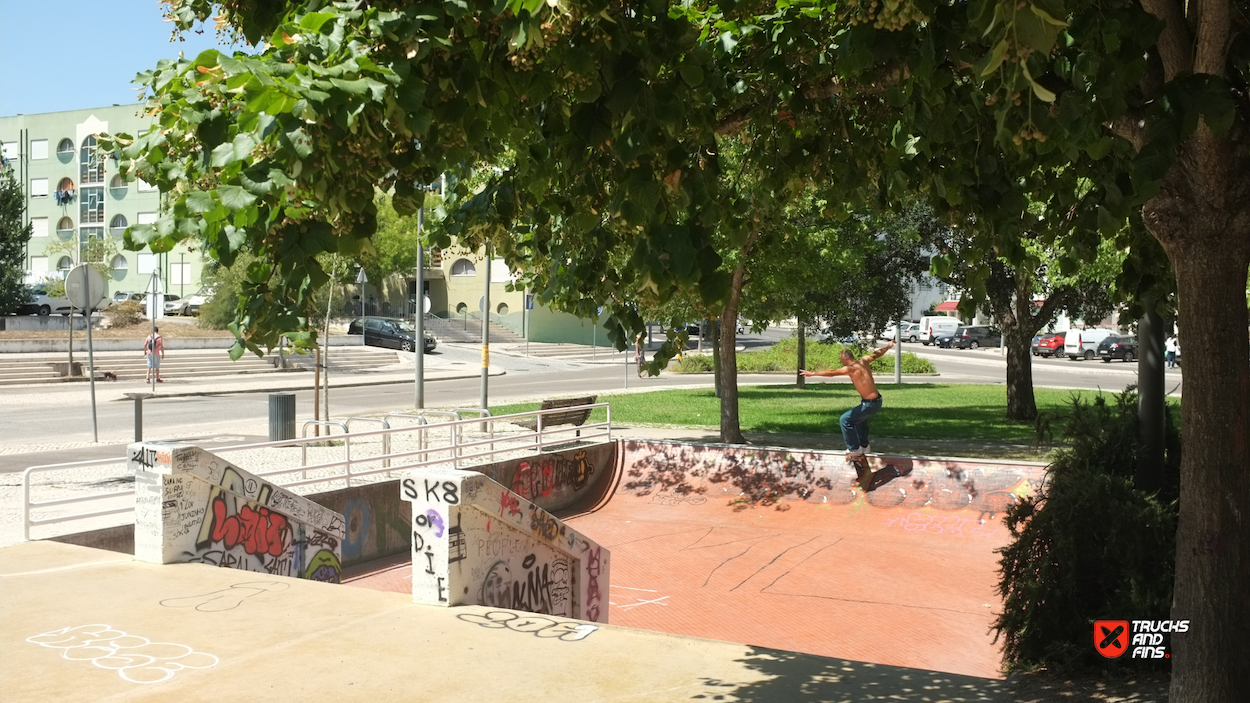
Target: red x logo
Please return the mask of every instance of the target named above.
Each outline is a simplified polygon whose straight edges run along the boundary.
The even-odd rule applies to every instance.
[[[1113,621],[1104,621],[1100,620],[1094,622],[1094,641],[1095,647],[1100,654],[1107,658],[1117,658],[1123,655],[1127,650],[1129,642],[1129,622],[1121,620]]]

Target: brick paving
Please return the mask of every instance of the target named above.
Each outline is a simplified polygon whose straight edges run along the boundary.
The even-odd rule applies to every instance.
[[[858,491],[850,502],[824,500],[817,496],[752,502],[723,488],[674,491],[671,483],[654,492],[651,481],[626,481],[599,510],[566,520],[611,550],[613,562],[609,622],[616,625],[893,666],[902,666],[988,678],[1000,678],[1001,653],[989,630],[1001,603],[994,591],[997,548],[1009,540],[1001,519],[973,509],[952,511],[926,507],[883,508],[868,503]],[[410,592],[409,564],[377,564],[344,578],[354,585],[397,592]]]

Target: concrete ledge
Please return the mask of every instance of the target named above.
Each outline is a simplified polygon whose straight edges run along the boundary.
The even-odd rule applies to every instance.
[[[36,339],[8,339],[0,340],[0,353],[51,353],[68,352],[68,339],[38,338]],[[166,351],[189,350],[229,349],[235,342],[234,337],[164,337]],[[121,351],[142,351],[144,338],[94,338],[93,347],[96,352]],[[335,347],[363,347],[363,336],[357,335],[330,336],[329,345]],[[86,352],[86,340],[75,340],[75,351]]]

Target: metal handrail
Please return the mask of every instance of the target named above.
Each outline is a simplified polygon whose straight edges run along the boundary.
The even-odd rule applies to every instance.
[[[534,446],[539,430],[497,437],[493,424],[498,421],[509,422],[526,418],[540,418],[558,412],[567,412],[571,408],[544,409],[499,416],[487,416],[492,426],[491,438],[463,442],[460,431],[465,425],[483,422],[481,417],[463,418],[456,412],[424,410],[418,416],[390,414],[386,418],[407,417],[421,421],[417,425],[351,432],[346,422],[334,420],[311,420],[304,423],[301,438],[234,445],[211,449],[216,454],[264,448],[301,447],[301,466],[255,473],[259,476],[284,476],[302,471],[303,478],[281,482],[289,487],[344,480],[349,487],[352,479],[404,469],[450,463],[458,469],[462,461],[486,458],[506,452]],[[39,473],[127,464],[127,456],[119,458],[32,466],[23,471],[23,538],[29,541],[31,527],[132,512],[134,507],[102,509],[97,511],[37,518],[32,517],[33,510],[108,499],[133,499],[134,489],[33,502],[31,494],[33,476]],[[380,459],[393,465],[393,460],[421,455],[422,461],[384,468],[354,470],[350,447],[352,441],[381,435],[387,448],[392,434],[415,431],[423,440],[421,449],[396,453],[385,450]],[[307,437],[307,428],[312,425],[341,427],[345,452],[342,460],[307,466],[307,445],[324,441],[330,436]],[[547,438],[580,429],[594,432],[583,436],[584,440],[611,439],[611,409],[607,402],[578,407],[593,409],[606,408],[606,422],[587,423],[579,428],[542,429]],[[442,446],[429,447],[429,430],[443,427],[450,429],[450,443]],[[343,467],[343,474],[326,477],[306,478],[309,471]],[[450,416],[457,419],[430,425],[426,415]],[[450,450],[451,458],[429,458],[432,453]],[[489,444],[491,449],[484,451],[471,451]],[[361,418],[372,422],[377,418]]]
[[[429,425],[428,420],[423,415],[398,413],[389,413],[382,418],[387,421],[389,427],[389,421],[393,418],[399,418],[419,420],[419,425]],[[423,431],[419,431],[420,443],[423,448],[427,446],[428,438],[428,434]]]
[[[338,421],[324,420],[309,420],[304,423],[301,432],[301,440],[307,440],[307,430],[309,426],[330,426],[332,425],[342,427],[344,436],[350,433],[347,424]],[[305,441],[300,442],[302,453],[301,466],[306,466],[307,462],[307,451],[308,443]],[[267,445],[271,443],[261,443],[254,445],[243,445],[249,448],[253,446],[258,447]],[[312,441],[320,441],[321,437],[315,437]],[[326,438],[330,436],[327,430]]]
[[[351,417],[346,420],[345,424],[350,430],[350,426],[353,421],[378,422],[381,423],[384,429],[390,429],[390,424],[385,419],[362,417]],[[382,438],[382,449],[383,455],[390,455],[390,434],[385,434]],[[383,467],[390,467],[390,462],[389,458],[383,458]]]

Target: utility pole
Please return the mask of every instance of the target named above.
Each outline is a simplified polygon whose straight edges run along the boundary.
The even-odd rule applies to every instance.
[[[895,362],[894,366],[895,374],[895,384],[898,385],[902,383],[902,368],[901,323],[896,323],[894,327],[895,357]]]
[[[484,292],[482,300],[482,336],[480,397],[479,408],[488,409],[489,342],[489,313],[491,305],[490,300],[490,277],[492,250],[488,242],[485,250],[486,254],[484,268]]]
[[[424,409],[423,368],[424,342],[424,255],[424,247],[422,239],[423,225],[423,206],[418,209],[417,230],[418,234],[415,285],[415,308],[414,315],[415,345],[414,372],[415,376],[414,397],[414,406],[418,409]]]

